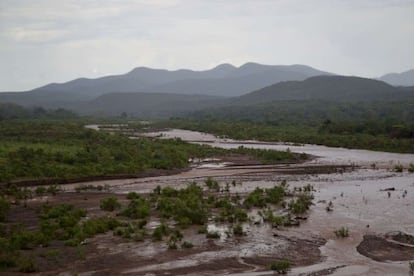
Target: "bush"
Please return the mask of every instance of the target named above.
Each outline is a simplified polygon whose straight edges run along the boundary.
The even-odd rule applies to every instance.
[[[270,266],[270,269],[278,273],[279,274],[285,274],[289,271],[291,264],[288,260],[277,260],[279,261],[272,262]]]
[[[410,163],[408,169],[408,170],[410,173],[414,173],[414,163]]]
[[[336,237],[340,238],[344,238],[349,237],[349,229],[346,227],[342,227],[338,229],[334,231],[334,232],[336,236]]]
[[[171,230],[166,224],[162,223],[162,224],[155,228],[152,235],[152,240],[155,241],[161,241],[163,237],[169,234]]]
[[[220,186],[218,182],[211,177],[208,177],[205,181],[205,185],[207,186],[209,190],[212,190],[218,192],[220,190]]]
[[[6,220],[8,212],[10,208],[10,203],[7,199],[3,198],[0,198],[0,222],[2,222]]]
[[[238,224],[234,226],[233,229],[233,234],[237,236],[243,236],[245,234],[243,228],[241,224]]]
[[[116,197],[112,196],[101,200],[100,203],[100,208],[103,210],[112,212],[113,211],[116,209],[118,209],[122,206],[121,205]]]
[[[142,219],[148,217],[150,213],[150,204],[143,198],[139,197],[131,200],[127,208],[123,210],[120,214],[120,215],[135,219]]]
[[[409,263],[409,269],[411,274],[414,274],[414,261],[410,262]]]
[[[206,233],[206,238],[211,239],[219,239],[221,236],[219,232],[217,231],[210,231]]]
[[[181,246],[183,248],[188,248],[186,249],[190,248],[193,248],[194,246],[192,243],[188,241],[184,241]]]
[[[37,267],[30,258],[26,257],[21,257],[23,258],[19,258],[18,262],[17,266],[18,265],[19,272],[28,273],[32,273],[37,271],[38,269]]]
[[[403,172],[404,167],[402,166],[404,165],[398,164],[394,166],[394,172]]]
[[[289,204],[289,208],[292,212],[293,213],[297,215],[305,213],[309,208],[312,203],[313,197],[313,195],[307,192],[303,192],[305,193],[300,193],[296,199],[291,201]]]
[[[36,195],[40,196],[46,193],[46,188],[43,186],[38,186],[35,190]]]

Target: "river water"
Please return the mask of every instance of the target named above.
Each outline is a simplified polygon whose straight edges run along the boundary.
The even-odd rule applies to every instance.
[[[401,164],[406,167],[410,163],[414,163],[414,154],[402,154],[337,148],[315,145],[294,145],[287,143],[267,143],[255,141],[240,141],[218,138],[210,134],[178,129],[146,134],[152,136],[159,136],[167,138],[179,138],[185,141],[225,148],[235,148],[241,146],[264,149],[287,150],[294,152],[310,154],[319,157],[309,162],[321,164],[335,164],[339,165],[352,164],[360,166],[356,171],[338,174],[304,176],[297,178],[290,179],[289,184],[293,186],[300,186],[310,182],[315,188],[315,204],[312,208],[309,219],[295,230],[289,230],[289,235],[301,237],[306,236],[318,235],[326,239],[327,243],[320,248],[325,257],[324,261],[313,266],[296,268],[289,272],[293,275],[301,275],[328,268],[342,265],[346,266],[338,269],[331,275],[408,275],[408,262],[377,262],[359,254],[356,250],[357,245],[362,241],[364,233],[382,234],[394,231],[402,231],[414,235],[414,174],[406,172],[402,173],[396,173],[391,170],[395,164]],[[256,181],[244,181],[243,188],[246,192],[259,186],[264,187],[275,185],[272,181]],[[350,228],[350,237],[343,240],[337,239],[333,233],[340,225]],[[325,208],[328,201],[333,201],[334,212],[327,213]],[[380,190],[392,187],[396,190],[390,195]],[[259,275],[265,273],[254,273]]]
[[[212,175],[222,182],[243,175],[243,185],[231,188],[233,192],[250,192],[256,187],[272,187],[279,180],[287,180],[291,188],[311,184],[314,188],[315,204],[311,208],[308,220],[299,227],[283,231],[282,235],[303,238],[321,237],[328,241],[320,249],[324,257],[321,263],[310,266],[293,268],[290,275],[304,275],[324,269],[343,266],[334,271],[331,275],[409,275],[408,261],[394,262],[377,262],[358,253],[356,248],[366,234],[383,234],[394,231],[401,231],[414,235],[414,173],[396,173],[392,169],[397,163],[406,167],[414,161],[414,154],[402,154],[337,148],[315,145],[299,145],[287,143],[268,143],[256,141],[240,141],[218,138],[210,134],[178,129],[171,130],[144,134],[148,136],[166,138],[179,138],[185,141],[225,148],[236,148],[240,146],[263,149],[288,150],[294,152],[310,154],[317,157],[304,164],[358,165],[357,169],[349,172],[329,174],[294,175],[271,173],[262,179],[257,176],[251,179],[245,178],[246,170],[242,171],[231,168],[224,168],[220,166],[200,167],[175,175],[138,179],[105,181],[117,192],[126,192],[130,191],[149,192],[157,185],[184,186],[186,182]],[[350,237],[345,239],[337,239],[333,232],[341,226],[349,227]],[[247,243],[247,249],[230,251],[239,257],[252,252]],[[243,275],[268,275],[270,272],[250,272]],[[333,212],[328,213],[325,209],[330,200],[333,204]],[[394,188],[390,194],[380,190]],[[260,236],[260,232],[258,238],[268,239],[266,235]],[[253,241],[252,247],[260,244]],[[208,259],[206,253],[202,259]],[[93,130],[98,128],[90,126]]]

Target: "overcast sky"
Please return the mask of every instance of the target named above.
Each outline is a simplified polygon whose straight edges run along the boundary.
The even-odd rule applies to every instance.
[[[0,91],[28,90],[51,82],[63,82],[79,77],[96,77],[112,74],[123,74],[138,66],[172,69],[185,68],[199,70],[208,69],[222,63],[231,63],[237,66],[249,61],[267,64],[306,64],[316,68],[341,74],[376,77],[389,72],[399,72],[414,68],[414,0],[261,0],[167,0],[163,1],[151,0],[130,1],[112,0],[0,0]]]

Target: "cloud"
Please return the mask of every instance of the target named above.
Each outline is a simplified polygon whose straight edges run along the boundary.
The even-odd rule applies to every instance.
[[[136,1],[95,0],[85,1],[67,0],[63,1],[43,0],[2,0],[0,7],[0,90],[28,89],[54,81],[64,81],[83,76],[88,77],[126,72],[137,66],[145,66],[174,69],[181,68],[206,69],[222,62],[228,62],[238,65],[248,61],[253,61],[270,64],[287,64],[300,63],[339,73],[369,76],[377,76],[390,71],[402,71],[414,67],[414,57],[411,52],[414,47],[414,1],[370,0],[365,1],[319,0],[306,1],[302,0],[255,1],[245,0],[212,1],[192,0],[156,1],[152,0]]]

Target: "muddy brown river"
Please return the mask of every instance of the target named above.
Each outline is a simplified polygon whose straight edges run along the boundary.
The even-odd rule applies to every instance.
[[[414,154],[400,154],[309,145],[298,146],[286,143],[267,143],[255,141],[240,141],[218,138],[212,135],[192,131],[173,129],[173,130],[145,134],[165,138],[179,138],[188,142],[206,144],[217,147],[232,148],[242,146],[255,148],[285,150],[289,148],[292,152],[307,153],[318,157],[302,165],[312,166],[317,165],[357,165],[355,170],[329,174],[296,174],[280,173],[275,165],[264,169],[253,166],[241,168],[229,167],[217,160],[210,160],[194,166],[191,170],[176,175],[131,179],[103,181],[115,192],[126,193],[130,191],[149,192],[158,185],[167,185],[183,187],[190,181],[200,181],[208,176],[212,176],[222,183],[235,179],[243,184],[231,188],[231,192],[246,193],[258,187],[271,187],[278,181],[287,180],[290,187],[299,187],[310,183],[315,187],[314,204],[311,208],[308,219],[301,223],[300,227],[277,230],[282,236],[294,239],[312,239],[316,237],[326,240],[320,247],[321,260],[316,264],[294,267],[288,275],[409,275],[409,261],[376,261],[360,254],[356,249],[366,234],[381,235],[396,231],[401,231],[414,236],[414,174],[406,171],[399,173],[392,171],[394,164],[401,164],[406,167],[410,163],[414,163]],[[274,241],[275,230],[265,226],[245,225],[248,237],[245,242],[238,244],[231,243],[223,250],[201,252],[190,257],[167,261],[156,265],[142,266],[127,270],[122,273],[137,273],[146,272],[164,267],[169,269],[195,266],[208,263],[221,258],[235,257],[240,259],[269,254],[287,245],[282,240]],[[252,264],[246,272],[229,274],[234,275],[271,275],[270,271],[260,271]],[[348,227],[350,236],[343,239],[337,238],[333,232],[341,226]],[[162,249],[149,245],[137,254],[154,255]],[[330,200],[333,204],[333,212],[327,212],[325,208]],[[220,225],[208,225],[219,230]],[[68,189],[73,188],[77,185],[68,185]],[[382,191],[392,187],[393,191]],[[83,184],[97,184],[96,181]],[[219,243],[227,242],[221,239]]]

